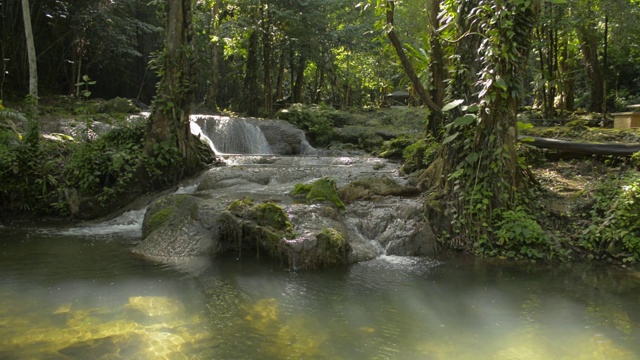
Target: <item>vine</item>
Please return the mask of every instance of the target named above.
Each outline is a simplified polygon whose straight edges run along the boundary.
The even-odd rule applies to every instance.
[[[527,166],[517,149],[517,127],[516,114],[518,99],[522,91],[522,73],[527,63],[531,31],[536,21],[539,3],[535,1],[523,0],[509,1],[505,0],[491,1],[480,1],[472,12],[478,31],[482,36],[479,53],[483,54],[477,87],[479,100],[478,105],[460,106],[464,100],[457,100],[445,106],[442,111],[453,111],[462,114],[445,126],[446,136],[443,141],[444,146],[440,157],[446,160],[444,183],[444,192],[448,194],[445,214],[450,222],[450,230],[444,237],[452,248],[473,252],[484,255],[517,258],[547,258],[554,255],[552,241],[536,221],[529,210]]]

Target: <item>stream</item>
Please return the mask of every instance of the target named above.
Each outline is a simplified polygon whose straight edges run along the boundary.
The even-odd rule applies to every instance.
[[[173,263],[155,263],[136,256],[130,250],[140,242],[144,209],[138,209],[106,222],[71,227],[53,223],[16,223],[0,225],[0,360],[9,359],[418,359],[640,359],[640,273],[599,263],[545,264],[496,262],[467,257],[440,259],[386,255],[383,248],[375,259],[337,268],[318,270],[293,270],[277,261],[249,256],[197,257]],[[290,174],[305,166],[312,177],[324,176],[328,170],[352,176],[355,164],[377,162],[382,160],[319,156],[303,143],[307,156],[274,158],[267,143],[253,136],[246,141],[260,144],[258,151],[233,141],[222,145],[211,136],[211,147],[224,147],[223,152],[243,151],[270,155],[268,165],[284,179],[302,181]],[[225,156],[229,167],[237,166],[243,171],[263,171],[265,156]],[[292,184],[276,177],[259,187],[246,183],[235,185],[233,192],[257,194],[265,188],[281,192]],[[176,192],[189,193],[197,191],[198,182],[184,184]],[[384,164],[383,171],[394,172],[393,164]],[[207,134],[198,125],[191,131]],[[372,226],[361,222],[364,229]]]
[[[119,233],[62,235],[58,228],[14,226],[2,229],[0,248],[0,359],[640,359],[640,274],[606,266],[582,264],[558,264],[548,265],[493,263],[470,258],[460,258],[437,261],[426,258],[387,256],[342,268],[312,271],[290,271],[278,263],[250,258],[203,258],[175,265],[146,262],[131,255],[130,249],[139,239]]]

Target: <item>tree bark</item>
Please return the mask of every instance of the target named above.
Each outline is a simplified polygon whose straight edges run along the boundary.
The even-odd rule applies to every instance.
[[[432,94],[434,105],[442,109],[445,96],[445,60],[444,55],[437,31],[440,26],[438,18],[440,10],[440,0],[429,0],[428,3],[430,22],[430,35],[431,61],[432,85],[433,89]],[[444,117],[442,113],[438,111],[432,111],[429,116],[428,131],[439,139],[440,129],[444,121]]]
[[[190,109],[192,98],[191,80],[192,76],[191,45],[191,0],[169,0],[167,4],[167,20],[165,50],[163,57],[162,74],[152,112],[148,122],[144,153],[146,157],[151,158],[156,157],[159,146],[164,143],[177,148],[182,157],[183,163],[178,165],[168,165],[181,167],[180,173],[185,176],[196,172],[202,165],[198,152],[198,141],[190,132]],[[142,180],[149,180],[147,171],[143,169],[144,175]]]
[[[245,76],[243,88],[245,108],[244,109],[249,116],[257,116],[259,104],[258,85],[258,31],[254,29],[249,36],[249,40],[247,57],[245,71]]]
[[[410,80],[421,101],[429,107],[433,112],[440,113],[441,109],[431,98],[417,76],[411,63],[404,51],[402,44],[394,30],[394,18],[395,0],[388,0],[386,3],[386,23],[390,28],[387,33],[388,38],[393,46],[400,61],[405,73]],[[434,136],[437,132],[433,132]]]
[[[31,21],[29,2],[29,0],[22,0],[22,8],[24,24],[26,42],[29,67],[29,93],[33,106],[37,107],[38,95],[38,83],[37,64],[37,60]]]
[[[262,31],[263,51],[263,65],[264,105],[266,114],[271,114],[273,110],[273,92],[271,78],[271,57],[272,53],[271,14],[268,3],[264,3],[262,6],[262,22],[263,27]]]
[[[218,97],[220,77],[218,72],[221,47],[218,40],[211,44],[211,65],[214,70],[210,80],[208,96],[208,104],[215,109],[218,109]],[[220,6],[220,1],[215,1],[211,9],[211,15],[212,23],[211,25],[213,34],[217,37],[218,33]]]
[[[579,27],[577,31],[584,64],[586,68],[590,90],[590,100],[588,110],[592,112],[602,112],[602,100],[604,95],[603,86],[603,79],[602,72],[598,55],[598,35],[597,31],[584,27]]]

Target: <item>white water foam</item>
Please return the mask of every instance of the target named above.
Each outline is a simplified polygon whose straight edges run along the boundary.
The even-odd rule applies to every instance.
[[[142,234],[142,224],[147,207],[141,209],[128,211],[113,219],[101,223],[91,224],[86,224],[82,226],[68,228],[57,231],[54,232],[62,235],[83,236],[97,236],[118,235],[128,237],[135,237],[139,238]]]
[[[216,154],[272,154],[271,149],[261,129],[245,119],[241,118],[232,118],[227,116],[193,115],[191,119],[192,124],[201,119],[200,132],[208,138],[211,143],[212,148]],[[192,133],[195,129],[192,125]]]

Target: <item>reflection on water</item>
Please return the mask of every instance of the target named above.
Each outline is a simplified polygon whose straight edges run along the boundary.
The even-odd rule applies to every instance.
[[[427,259],[390,256],[344,268],[319,271],[289,272],[277,263],[244,259],[198,259],[175,266],[152,264],[130,256],[131,238],[97,237],[81,234],[42,235],[42,231],[4,228],[0,238],[0,359],[457,359],[640,359],[640,277],[627,270],[575,264],[537,265],[488,263],[469,259],[446,260],[440,263]]]

